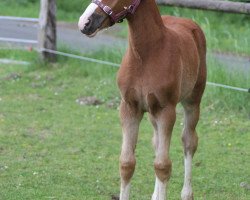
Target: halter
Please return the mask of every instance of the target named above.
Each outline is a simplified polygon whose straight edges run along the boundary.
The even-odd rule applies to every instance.
[[[113,12],[112,8],[111,8],[107,5],[103,4],[100,0],[92,0],[92,3],[94,3],[100,7],[111,19],[112,25],[116,23],[120,23],[122,22],[124,18],[126,18],[128,14],[134,14],[141,1],[142,0],[133,0],[131,4],[127,7],[124,7],[124,10],[118,13],[117,14]]]

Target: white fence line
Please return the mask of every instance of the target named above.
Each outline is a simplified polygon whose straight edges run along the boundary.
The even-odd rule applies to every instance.
[[[13,38],[6,38],[0,37],[0,41],[7,42],[23,43],[32,44],[38,44],[38,41],[34,40],[21,39]]]
[[[120,67],[120,65],[116,63],[101,60],[87,57],[81,56],[76,55],[58,51],[56,51],[48,49],[35,49],[36,51],[41,52],[43,51],[46,52],[54,54],[72,58],[96,63],[100,64],[107,65],[115,67]],[[250,93],[250,87],[249,89],[236,87],[222,84],[210,82],[207,82],[207,85],[229,89],[237,91],[245,92]],[[11,42],[21,42],[33,44],[37,44],[37,41],[31,40],[25,40],[13,38],[0,38],[0,41]]]
[[[6,16],[0,16],[0,20],[7,20],[18,21],[29,22],[33,22],[38,23],[39,21],[39,19],[37,18],[28,18],[20,17]]]
[[[96,59],[81,56],[77,56],[72,54],[56,51],[47,49],[40,49],[40,51],[42,51],[55,54],[58,55],[60,55],[72,58],[79,59],[83,60],[100,64],[113,66],[116,67],[120,67],[120,65],[116,63],[113,63],[108,61],[104,61]],[[228,89],[235,90],[243,92],[249,92],[250,94],[250,88],[248,89],[242,88],[226,85],[210,82],[208,82],[205,84],[214,86]]]
[[[55,51],[56,50],[45,49],[41,49],[37,51],[51,53],[53,54],[60,55],[72,58],[83,60],[90,62],[92,62],[100,64],[107,65],[115,67],[120,67],[120,65],[116,63],[114,63],[107,61],[100,60],[92,58],[81,56],[76,55],[63,52]]]
[[[30,63],[25,61],[20,61],[9,59],[1,59],[0,57],[0,63],[2,64],[6,64],[21,65],[30,65]]]
[[[250,88],[248,89],[236,87],[227,85],[220,84],[211,82],[208,82],[205,84],[209,85],[219,87],[228,89],[235,90],[243,92],[247,92],[250,93]]]

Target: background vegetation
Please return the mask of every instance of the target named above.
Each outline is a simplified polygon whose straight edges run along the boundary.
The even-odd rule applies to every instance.
[[[179,8],[165,7],[160,7],[161,13],[163,14],[172,15],[191,18],[199,24],[200,24],[205,32],[208,39],[208,43],[209,49],[217,50],[218,51],[231,52],[243,54],[250,54],[250,22],[249,24],[250,19],[249,15],[221,13],[209,11],[205,12],[203,11]],[[1,15],[10,15],[30,17],[38,17],[39,11],[39,0],[22,0],[18,1],[14,0],[2,0],[0,3],[0,11]],[[89,3],[89,1],[81,0],[67,1],[69,0],[61,0],[57,1],[58,7],[58,20],[71,22],[76,23],[79,17]],[[127,36],[127,32],[126,23],[122,24],[123,29],[117,35],[124,38]]]
[[[118,161],[120,149],[121,138],[118,114],[119,94],[115,81],[117,69],[109,67],[62,57],[58,57],[58,62],[54,64],[41,63],[36,52],[0,49],[0,58],[30,61],[29,66],[1,65],[0,70],[0,199],[6,200],[65,199],[107,200],[119,192],[119,184]],[[244,93],[212,87],[208,86],[203,99],[201,119],[198,128],[200,138],[198,151],[194,160],[194,182],[195,199],[202,200],[213,200],[217,199],[234,200],[250,200],[250,191],[246,188],[250,183],[249,162],[250,120],[250,96]],[[181,16],[193,18],[202,26],[206,33],[210,50],[218,50],[235,54],[244,54],[249,55],[249,17],[244,15],[235,15],[175,8],[160,8],[161,12]],[[139,200],[150,199],[154,184],[153,159],[153,150],[151,146],[152,129],[146,115],[142,122],[136,154],[137,158],[137,166],[133,182],[131,198]],[[180,195],[183,179],[183,156],[180,136],[183,126],[182,109],[178,106],[177,113],[177,120],[173,134],[171,146],[171,158],[173,162],[173,172],[168,191],[170,200],[180,199]],[[229,71],[209,55],[208,60],[208,80],[245,88],[250,85],[249,73],[238,71]],[[13,1],[1,0],[0,5],[0,14],[36,17],[39,9],[38,1],[31,1],[25,0]],[[76,21],[88,1],[74,1],[58,0],[58,5],[59,20]],[[124,50],[103,50],[86,55],[119,63],[123,54]],[[96,96],[103,104],[90,106],[78,104],[76,100],[88,96]],[[126,24],[124,24],[124,32],[119,36],[126,37]],[[80,55],[80,52],[72,52]]]

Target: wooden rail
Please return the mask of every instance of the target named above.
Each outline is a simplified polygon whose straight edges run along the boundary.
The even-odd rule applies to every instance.
[[[209,10],[224,12],[233,13],[246,14],[250,14],[250,3],[245,3],[235,2],[216,0],[156,0],[156,2],[160,5],[174,6],[181,7],[192,8],[196,9]]]

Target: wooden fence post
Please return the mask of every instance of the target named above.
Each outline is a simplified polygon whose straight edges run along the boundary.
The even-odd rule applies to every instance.
[[[42,60],[54,62],[52,61],[56,61],[56,55],[54,54],[43,51],[43,49],[57,50],[56,49],[56,0],[41,0],[39,20],[38,33],[39,48],[41,52],[41,56]]]

